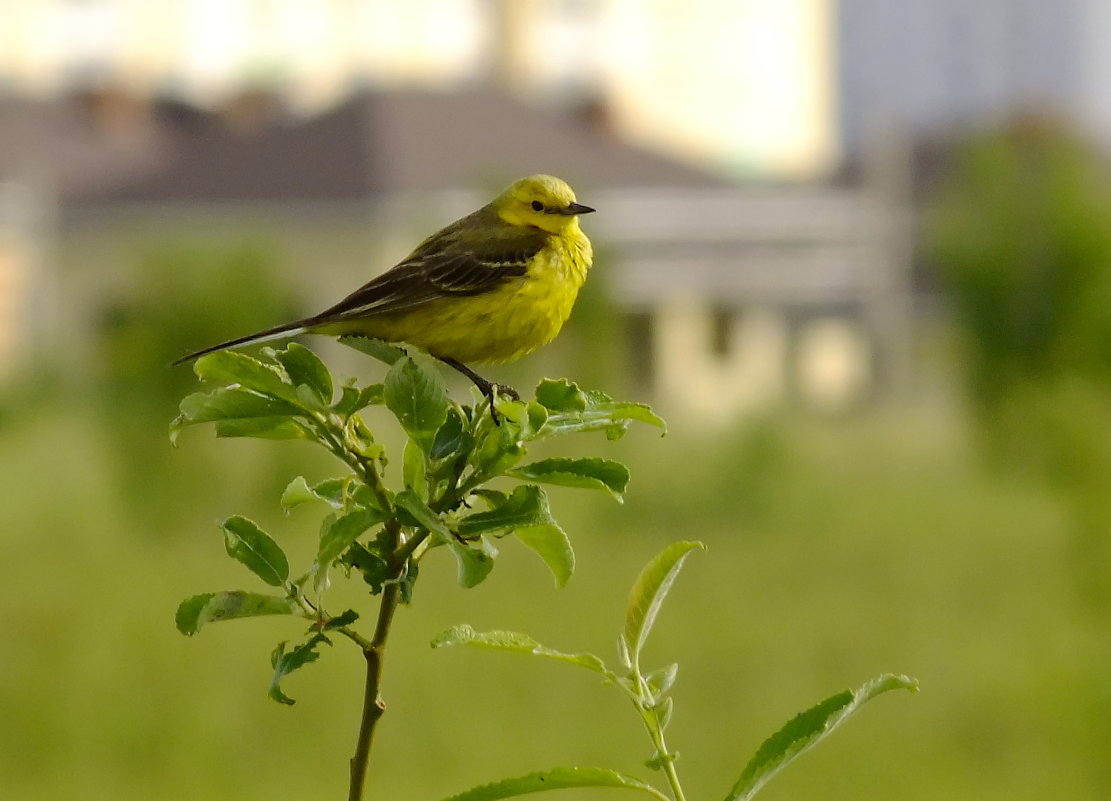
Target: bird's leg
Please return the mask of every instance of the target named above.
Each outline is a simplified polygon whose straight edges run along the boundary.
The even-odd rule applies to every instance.
[[[491,382],[478,374],[459,361],[447,357],[437,356],[435,357],[464,375],[472,381],[487,398],[489,402],[491,415],[495,423],[499,422],[495,407],[495,401],[497,393],[503,393],[516,400],[520,399],[519,393],[511,387]]]

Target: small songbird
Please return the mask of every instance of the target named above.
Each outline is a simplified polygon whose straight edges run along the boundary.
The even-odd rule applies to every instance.
[[[320,313],[196,351],[173,362],[179,364],[219,350],[306,333],[340,336],[357,335],[416,346],[469,377],[493,403],[494,385],[467,367],[467,363],[492,363],[520,358],[554,339],[569,316],[592,262],[592,245],[579,226],[578,216],[595,210],[577,202],[574,192],[562,179],[547,175],[534,175],[515,182],[491,202],[425,239],[407,258]]]

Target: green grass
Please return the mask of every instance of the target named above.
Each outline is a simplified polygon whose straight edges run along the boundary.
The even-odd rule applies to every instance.
[[[611,660],[628,587],[642,564],[673,539],[701,539],[710,550],[690,557],[648,644],[649,662],[680,664],[669,743],[683,754],[678,764],[690,799],[721,799],[763,737],[811,703],[887,670],[919,677],[921,694],[885,696],[769,786],[761,798],[992,799],[1095,798],[1111,796],[1111,645],[1104,611],[1086,607],[1070,573],[1068,515],[1051,491],[1032,481],[994,479],[979,470],[958,420],[943,413],[893,413],[845,421],[765,420],[725,432],[697,432],[677,420],[667,439],[643,429],[615,444],[597,438],[593,453],[625,459],[634,474],[625,505],[553,488],[553,509],[575,543],[580,567],[568,588],[557,592],[540,560],[508,541],[489,581],[473,591],[457,588],[449,558],[434,553],[423,569],[414,605],[399,613],[385,668],[387,710],[372,757],[371,797],[401,801],[435,799],[484,781],[562,764],[600,765],[647,777],[648,741],[618,695],[564,665],[469,649],[429,650],[431,636],[455,623],[525,630],[553,648],[594,651]],[[131,454],[79,407],[48,406],[36,412],[8,408],[0,419],[5,510],[0,545],[0,644],[0,797],[24,800],[342,798],[359,712],[362,661],[345,641],[283,687],[299,703],[288,709],[266,699],[271,647],[302,632],[289,620],[238,621],[211,627],[189,640],[173,630],[173,613],[179,599],[194,592],[251,585],[252,576],[224,556],[217,520],[237,512],[258,519],[303,561],[312,550],[319,520],[306,508],[286,517],[276,510],[276,488],[297,472],[326,476],[331,467],[298,444],[221,442],[194,431],[171,453],[161,419],[128,420],[133,427],[149,426],[149,451]],[[148,458],[163,465],[146,484],[130,460]],[[357,605],[363,591],[353,583],[339,591]]]

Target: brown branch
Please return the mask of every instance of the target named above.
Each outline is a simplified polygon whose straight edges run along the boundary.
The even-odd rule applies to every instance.
[[[350,780],[349,801],[362,801],[365,792],[370,750],[376,726],[386,707],[380,693],[385,644],[400,597],[400,585],[395,582],[386,585],[383,591],[377,624],[373,638],[363,652],[366,663],[366,677],[362,712],[359,732],[354,755],[350,761]]]
[[[355,752],[350,761],[349,801],[362,801],[366,785],[370,751],[376,726],[385,711],[386,706],[380,692],[385,647],[395,613],[401,598],[401,588],[399,579],[386,584],[383,589],[375,630],[372,638],[362,649],[366,664],[363,706]],[[386,530],[393,550],[397,551],[401,542],[401,526],[395,516],[386,523]]]

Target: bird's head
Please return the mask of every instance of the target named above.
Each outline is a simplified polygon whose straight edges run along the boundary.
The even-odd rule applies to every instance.
[[[548,175],[533,175],[516,182],[505,190],[493,203],[494,208],[501,219],[509,224],[534,227],[555,234],[563,233],[569,226],[576,225],[577,215],[593,212],[593,208],[578,203],[571,187],[561,179]]]

